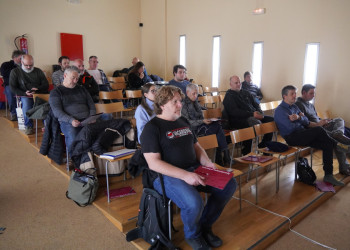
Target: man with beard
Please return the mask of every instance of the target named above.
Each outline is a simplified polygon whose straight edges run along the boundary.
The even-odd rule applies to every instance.
[[[18,67],[12,70],[10,74],[10,84],[11,90],[15,95],[19,96],[22,104],[22,108],[24,117],[25,129],[25,134],[29,135],[33,133],[33,124],[31,120],[27,117],[26,112],[33,107],[34,102],[33,99],[33,93],[48,93],[49,84],[42,70],[38,68],[34,67],[34,58],[30,55],[23,55],[21,59],[21,67]]]
[[[61,56],[58,61],[58,62],[61,67],[61,69],[54,72],[53,71],[52,78],[52,83],[56,86],[62,84],[64,77],[64,70],[68,67],[69,67],[70,60],[69,57],[65,56]]]
[[[84,62],[80,59],[77,59],[73,61],[73,66],[77,67],[79,70],[79,76],[80,74],[77,84],[82,86],[88,91],[92,98],[95,103],[97,103],[99,100],[99,89],[98,85],[93,76],[92,76],[85,70],[84,66]]]
[[[20,66],[21,62],[21,56],[25,54],[23,51],[19,50],[15,50],[12,54],[12,60],[7,62],[4,62],[1,66],[0,70],[4,80],[3,85],[5,89],[5,94],[9,105],[10,115],[10,119],[11,121],[15,121],[17,120],[16,109],[16,101],[15,96],[11,90],[9,84],[9,79],[11,71],[18,66]]]

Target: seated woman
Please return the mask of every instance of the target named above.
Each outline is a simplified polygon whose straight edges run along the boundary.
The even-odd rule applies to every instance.
[[[218,142],[219,147],[216,151],[216,157],[215,162],[220,165],[228,165],[230,162],[230,158],[227,144],[225,136],[222,128],[220,122],[213,122],[203,117],[202,109],[197,99],[198,95],[198,85],[190,83],[186,87],[186,96],[183,101],[183,105],[181,114],[188,120],[194,133],[198,136],[204,136],[214,134],[216,134]],[[224,156],[224,162],[222,156],[222,152]]]
[[[143,63],[141,62],[137,62],[135,65],[135,66],[129,73],[128,77],[129,89],[140,89],[146,82],[147,84],[147,78],[144,72],[144,70],[145,68]]]
[[[149,121],[155,116],[153,104],[154,102],[156,92],[156,88],[155,84],[151,83],[146,83],[148,84],[143,85],[141,89],[142,91],[142,98],[141,103],[137,108],[135,112],[135,116],[137,129],[138,140],[141,145],[140,137],[144,127],[148,122]]]

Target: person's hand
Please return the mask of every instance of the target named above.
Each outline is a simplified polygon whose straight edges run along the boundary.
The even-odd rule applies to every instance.
[[[25,93],[27,94],[25,95],[32,97],[33,96],[33,92],[31,90],[27,90]]]
[[[140,73],[140,78],[143,79],[144,77],[144,72]]]
[[[197,186],[200,185],[205,186],[205,181],[204,183],[205,178],[195,173],[191,172],[187,172],[183,177],[183,181],[184,181],[188,184],[193,186]]]
[[[300,112],[299,115],[300,117],[304,117],[305,116],[303,112]]]
[[[208,119],[203,119],[203,121],[205,124],[209,124],[213,122],[212,121]]]
[[[324,120],[320,120],[318,123],[319,126],[323,126],[329,123],[329,120],[327,119],[322,119]]]
[[[207,167],[211,167],[209,168],[217,169],[216,165],[212,162],[209,162],[204,165]]]
[[[255,111],[253,115],[254,117],[255,118],[259,120],[263,119],[264,117],[260,112],[256,111]]]
[[[38,88],[32,88],[31,91],[34,92],[38,91]]]
[[[299,119],[299,115],[295,114],[291,114],[293,115],[289,115],[290,122],[291,121],[295,121]]]
[[[71,124],[72,124],[73,127],[79,127],[81,123],[77,120],[73,120]]]

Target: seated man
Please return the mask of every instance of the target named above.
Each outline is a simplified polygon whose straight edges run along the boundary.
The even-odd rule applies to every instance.
[[[68,66],[69,68],[70,61],[69,57],[65,56],[61,56],[58,61],[58,62],[61,67],[61,69],[54,72],[53,71],[52,77],[52,81],[53,85],[57,86],[58,85],[62,84],[64,77],[63,78],[64,72],[64,71]]]
[[[77,67],[79,71],[79,79],[77,83],[79,85],[84,87],[89,93],[95,103],[97,103],[99,100],[99,89],[97,84],[94,78],[85,70],[84,66],[84,62],[80,59],[77,59],[73,61],[73,66]]]
[[[184,226],[184,233],[187,243],[194,249],[211,249],[208,245],[214,247],[218,247],[222,245],[222,241],[218,236],[214,235],[211,229],[213,224],[219,217],[228,201],[230,200],[236,188],[236,183],[233,177],[222,191],[212,187],[206,186],[202,177],[192,171],[199,165],[215,168],[215,166],[210,160],[205,152],[190,129],[190,125],[185,118],[181,117],[181,110],[182,106],[181,101],[183,95],[179,88],[172,86],[164,86],[157,91],[154,104],[155,111],[157,115],[147,123],[141,135],[142,147],[142,151],[148,164],[150,169],[163,175],[166,196],[174,202],[181,209],[181,216]],[[205,186],[206,191],[211,192],[211,194],[205,207],[204,207],[202,198],[197,190],[198,186]],[[152,181],[155,189],[162,194],[162,190],[158,175],[155,175]]]
[[[198,95],[198,86],[195,84],[189,83],[186,88],[186,96],[183,102],[182,112],[182,116],[186,118],[190,124],[192,131],[194,131],[197,136],[204,136],[214,134],[216,134],[218,142],[219,147],[216,151],[216,158],[215,162],[219,165],[225,165],[225,166],[230,164],[230,157],[226,140],[225,135],[222,128],[220,123],[216,121],[214,122],[203,117],[202,108],[199,103],[197,99]],[[222,156],[222,152],[224,156],[224,162]]]
[[[103,70],[99,69],[98,68],[98,58],[95,56],[90,56],[89,59],[89,64],[88,73],[93,76],[99,87],[101,91],[109,91],[109,87],[109,82]],[[108,84],[108,85],[102,85],[104,84]]]
[[[311,122],[317,123],[320,126],[324,127],[331,137],[336,140],[344,144],[350,145],[350,128],[345,127],[345,123],[342,118],[328,119],[320,119],[318,116],[314,106],[310,101],[314,100],[315,92],[316,87],[310,84],[305,84],[302,88],[302,96],[297,98],[296,104],[309,120]]]
[[[54,115],[58,119],[62,131],[65,136],[66,143],[68,150],[69,155],[72,155],[72,144],[76,136],[81,129],[82,128],[80,122],[92,115],[96,114],[96,111],[94,103],[90,95],[86,89],[76,84],[79,78],[79,70],[75,66],[71,66],[66,69],[64,73],[64,79],[63,83],[50,92],[50,97],[49,102]]]
[[[4,93],[5,93],[8,104],[9,104],[10,118],[11,121],[17,121],[16,108],[17,107],[16,102],[15,94],[11,91],[9,83],[10,74],[12,70],[16,68],[21,66],[21,56],[25,54],[26,53],[20,50],[14,50],[12,54],[12,60],[2,63],[0,70],[1,74],[3,78],[3,85],[5,89]]]
[[[244,80],[242,83],[242,89],[243,89],[251,93],[254,97],[257,103],[260,103],[263,97],[263,95],[259,87],[253,83],[251,78],[252,74],[252,73],[248,71],[244,73]]]
[[[323,167],[325,174],[323,180],[334,185],[344,186],[344,183],[335,179],[333,175],[333,149],[343,152],[349,152],[349,146],[338,143],[329,136],[323,127],[319,126],[309,121],[308,119],[295,104],[296,100],[296,87],[287,84],[282,90],[282,96],[283,100],[276,110],[274,115],[275,121],[281,135],[290,146],[308,146],[323,150]]]
[[[25,129],[25,134],[29,135],[34,133],[33,130],[33,124],[31,120],[27,117],[26,113],[29,109],[33,108],[34,103],[33,98],[33,93],[48,93],[49,83],[42,70],[38,68],[34,67],[34,61],[32,55],[23,55],[21,61],[22,65],[12,70],[10,74],[10,83],[11,91],[15,94],[20,97],[22,103],[22,107],[24,119]]]
[[[273,117],[268,116],[264,116],[259,104],[255,100],[252,94],[247,91],[242,89],[242,87],[239,76],[232,76],[230,79],[230,89],[226,93],[223,103],[224,107],[223,115],[227,117],[229,122],[230,128],[238,129],[245,128],[259,124],[274,121]],[[257,146],[260,148],[266,147],[266,142],[271,141],[273,134],[269,133],[264,136],[261,143]],[[243,154],[247,154],[251,152],[251,140],[243,142],[244,149],[243,147],[242,152]]]
[[[186,87],[190,82],[186,80],[185,81],[186,75],[186,71],[187,69],[182,65],[176,65],[173,67],[173,71],[174,79],[169,81],[169,85],[172,85],[177,87],[181,89],[184,95],[185,93],[186,95]]]

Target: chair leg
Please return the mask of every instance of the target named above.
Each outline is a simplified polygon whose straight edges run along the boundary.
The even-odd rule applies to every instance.
[[[241,176],[237,176],[239,177],[239,197],[240,211],[242,211],[242,202],[241,187]]]
[[[257,166],[256,171],[256,204],[258,204],[258,169],[259,169]]]
[[[68,148],[66,145],[66,166],[67,174],[69,171],[69,157]]]
[[[168,205],[168,225],[169,229],[168,227],[169,240],[171,240],[172,236],[172,218],[171,203],[172,202],[169,198]]]
[[[108,162],[110,161],[106,160],[105,170],[106,176],[106,181],[107,191],[108,203],[110,203],[110,198],[109,187],[108,172]]]

